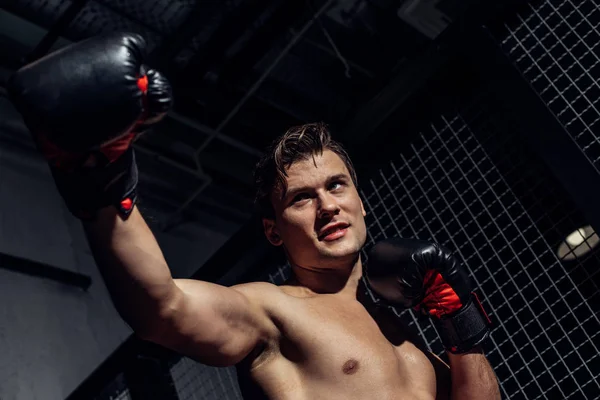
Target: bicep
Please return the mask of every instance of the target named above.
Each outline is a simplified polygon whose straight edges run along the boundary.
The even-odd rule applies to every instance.
[[[162,312],[160,328],[155,336],[150,340],[208,365],[221,366],[233,365],[245,357],[260,341],[268,339],[272,324],[263,308],[244,291],[207,282],[183,279],[174,281],[179,291],[167,309]]]

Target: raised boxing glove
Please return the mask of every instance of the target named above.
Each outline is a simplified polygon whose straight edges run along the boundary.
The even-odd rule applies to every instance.
[[[366,271],[367,281],[372,290],[389,305],[415,309],[431,316],[445,348],[452,353],[465,353],[482,343],[489,335],[491,323],[476,295],[472,292],[467,275],[456,258],[446,249],[437,244],[419,240],[393,238],[380,241],[369,250]]]
[[[8,89],[10,97],[32,134],[36,144],[48,162],[59,191],[70,211],[80,219],[93,219],[100,208],[113,205],[124,218],[132,212],[137,199],[136,191],[138,176],[132,142],[153,123],[162,119],[171,106],[172,96],[170,84],[159,72],[148,69],[144,64],[146,44],[141,35],[125,33],[114,33],[88,39],[61,49],[19,69],[10,79]]]

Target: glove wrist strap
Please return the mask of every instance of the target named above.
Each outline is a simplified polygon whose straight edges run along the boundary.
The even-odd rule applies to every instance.
[[[461,354],[467,352],[483,342],[489,336],[491,329],[491,322],[480,303],[475,293],[471,293],[471,299],[459,311],[452,315],[433,319],[434,324],[443,344],[447,351],[456,354]]]
[[[114,206],[123,218],[127,218],[131,213],[137,200],[137,192],[138,172],[135,160],[135,152],[130,148],[113,161],[105,164],[90,168],[80,167],[74,170],[67,171],[56,167],[50,167],[59,192],[63,198],[68,209],[76,217],[83,220],[94,220],[99,209],[110,206]]]

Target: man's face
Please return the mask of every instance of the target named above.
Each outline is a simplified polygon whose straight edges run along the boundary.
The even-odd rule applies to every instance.
[[[366,239],[365,211],[357,190],[352,181],[349,171],[340,157],[330,150],[326,150],[321,154],[295,163],[288,169],[287,189],[282,198],[281,193],[271,196],[275,212],[275,220],[263,219],[266,236],[275,245],[284,245],[291,263],[301,267],[313,269],[322,268],[333,268],[353,260],[364,244]]]

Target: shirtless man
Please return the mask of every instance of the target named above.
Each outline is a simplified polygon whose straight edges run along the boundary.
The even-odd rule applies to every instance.
[[[447,251],[430,243],[399,239],[378,243],[371,254],[368,275],[370,285],[383,301],[399,306],[418,308],[432,317],[448,351],[449,367],[417,343],[387,309],[365,301],[360,282],[364,272],[360,252],[366,240],[365,211],[356,188],[356,178],[349,158],[321,124],[312,124],[290,130],[276,142],[257,167],[258,202],[263,213],[264,232],[271,243],[284,248],[293,270],[293,278],[282,287],[260,282],[227,287],[207,282],[173,278],[156,241],[136,206],[137,169],[131,144],[135,137],[166,113],[172,100],[168,82],[157,72],[143,67],[144,41],[138,35],[116,34],[80,42],[18,71],[11,81],[8,90],[51,168],[56,184],[70,211],[83,221],[90,246],[120,315],[139,336],[212,366],[237,365],[243,389],[256,388],[268,399],[499,399],[497,380],[479,345],[490,333],[480,308],[473,305],[467,280]]]

